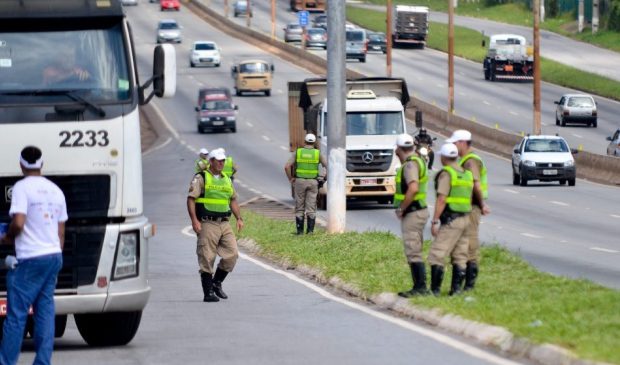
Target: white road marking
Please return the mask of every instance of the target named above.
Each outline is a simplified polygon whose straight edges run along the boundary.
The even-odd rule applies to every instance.
[[[485,100],[483,100],[483,103],[486,105],[491,105],[491,103]]]
[[[578,134],[572,133],[573,136],[579,138],[583,138],[583,136]]]
[[[591,247],[590,250],[598,251],[608,253],[619,253],[620,251],[609,249],[597,247]]]
[[[435,85],[439,88],[444,88],[444,84],[437,84]]]
[[[174,137],[175,139],[179,139],[179,135],[178,133],[172,126],[168,121],[163,114],[161,110],[154,101],[151,105],[158,116],[159,119],[163,122],[166,127]]]
[[[250,127],[253,127],[253,124],[249,122],[246,122],[246,125]]]
[[[509,111],[510,114],[517,116],[520,115],[518,113],[513,111]]]
[[[610,216],[614,218],[620,218],[620,215],[611,214]]]
[[[521,233],[521,235],[531,238],[540,239],[544,237],[536,235],[535,234],[525,233]]]
[[[568,241],[566,240],[562,240],[559,242],[564,243],[568,243]]]
[[[268,136],[262,135],[262,138],[266,141],[270,141],[270,138]]]
[[[550,203],[562,206],[569,206],[569,204],[563,202],[557,201],[550,201]]]
[[[509,189],[504,189],[504,191],[510,193],[515,194],[519,194],[519,192],[515,190]]]
[[[543,122],[540,123],[544,126],[548,126],[550,124]]]
[[[146,156],[153,152],[158,150],[164,147],[169,144],[172,140],[171,136],[170,138],[169,136],[166,141],[161,144],[146,151],[142,154],[142,156]]]
[[[287,151],[290,150],[285,146],[280,146],[279,145],[280,149]]]
[[[467,94],[463,92],[459,92],[459,95],[462,96],[466,96]]]
[[[254,193],[257,194],[262,194],[260,191],[253,188],[250,188],[249,190]]]

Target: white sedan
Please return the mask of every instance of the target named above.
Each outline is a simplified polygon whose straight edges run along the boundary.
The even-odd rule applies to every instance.
[[[219,68],[221,61],[221,50],[218,45],[214,42],[208,41],[198,41],[194,42],[189,56],[190,60],[190,66],[193,67],[200,65],[211,65]]]

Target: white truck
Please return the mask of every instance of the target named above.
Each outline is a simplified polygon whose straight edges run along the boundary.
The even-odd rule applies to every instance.
[[[33,145],[42,149],[44,161],[43,173],[61,188],[66,198],[69,218],[63,252],[63,266],[59,274],[54,298],[56,305],[56,337],[63,336],[68,315],[73,314],[79,332],[88,344],[98,346],[123,345],[131,341],[138,329],[142,314],[150,295],[148,280],[148,240],[156,231],[143,213],[142,163],[139,106],[148,103],[153,96],[173,97],[176,86],[176,59],[173,45],[160,45],[155,48],[152,78],[140,86],[131,30],[119,0],[5,0],[0,2],[0,143],[3,158],[0,164],[0,182],[5,195],[0,201],[0,222],[8,223],[12,187],[22,176],[17,159],[24,146]],[[0,322],[6,313],[6,271],[0,270]],[[0,245],[0,257],[11,254],[15,247]],[[33,321],[29,318],[26,330],[32,334]]]
[[[424,6],[395,5],[393,10],[391,27],[392,33],[392,43],[395,47],[401,44],[416,44],[423,48],[425,47],[429,24],[428,22],[429,14],[429,8]]]
[[[490,81],[503,80],[533,80],[534,65],[533,58],[533,51],[532,47],[527,45],[525,37],[519,35],[509,34],[498,34],[490,36],[489,47],[483,63],[483,70],[485,79]]]
[[[400,163],[394,153],[396,139],[399,134],[406,133],[405,107],[409,101],[409,94],[405,80],[396,78],[363,78],[347,81],[346,120],[340,122],[346,123],[346,198],[361,200],[373,200],[383,204],[391,203],[395,190],[395,175]],[[289,131],[291,152],[303,145],[304,134],[311,132],[317,135],[319,147],[323,152],[327,150],[327,124],[329,120],[327,113],[327,81],[323,79],[308,79],[302,82],[289,82]],[[324,186],[319,193],[319,207],[324,208],[326,204],[326,190]]]

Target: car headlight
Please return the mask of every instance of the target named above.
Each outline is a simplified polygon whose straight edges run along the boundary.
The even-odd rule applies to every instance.
[[[118,243],[116,249],[115,263],[113,273],[113,280],[116,280],[130,277],[134,277],[138,275],[139,251],[139,231],[132,231],[130,232],[124,232],[119,235]]]
[[[235,117],[233,116],[228,116],[230,117],[226,117],[226,121],[235,121]]]
[[[533,161],[529,160],[524,160],[523,163],[523,165],[530,167],[535,167],[536,165],[537,164]]]
[[[564,164],[565,167],[570,167],[574,166],[574,161],[572,160],[567,160],[569,161],[565,161]]]
[[[204,117],[199,119],[201,120],[199,121],[203,122],[207,122],[211,119],[208,117]]]

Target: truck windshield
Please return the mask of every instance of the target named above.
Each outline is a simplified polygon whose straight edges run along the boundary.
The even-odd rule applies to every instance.
[[[70,93],[94,103],[105,104],[129,101],[131,96],[129,74],[121,24],[105,29],[39,32],[0,32],[0,106],[34,105],[57,104],[71,101],[66,95]]]
[[[350,112],[346,114],[347,122],[346,120],[347,135],[396,135],[404,133],[402,116],[402,112],[370,112],[350,113]]]

